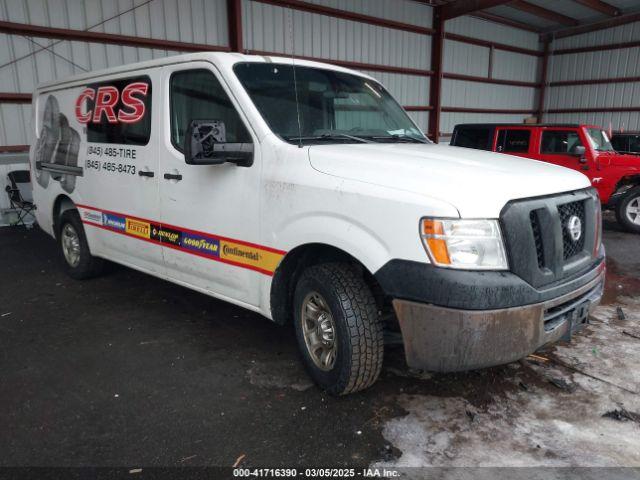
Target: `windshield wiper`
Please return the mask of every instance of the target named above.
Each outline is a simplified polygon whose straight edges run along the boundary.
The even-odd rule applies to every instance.
[[[344,139],[348,139],[363,143],[373,143],[372,141],[361,137],[346,134],[342,133],[334,133],[328,134],[312,136],[286,137],[288,141],[302,141],[309,140],[314,141],[321,140]]]
[[[394,134],[396,135],[382,136],[375,136],[369,137],[373,139],[384,140],[389,140],[397,142],[407,142],[426,143],[430,143],[425,139],[421,139],[417,137],[413,137],[408,135],[402,135]]]

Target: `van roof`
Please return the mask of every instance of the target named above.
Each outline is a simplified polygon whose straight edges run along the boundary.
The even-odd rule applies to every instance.
[[[170,56],[152,60],[128,64],[112,68],[92,71],[40,84],[36,87],[36,91],[47,90],[64,86],[72,86],[79,83],[85,83],[90,80],[95,80],[101,77],[111,76],[129,72],[144,70],[167,65],[197,61],[208,61],[231,67],[237,63],[246,62],[292,64],[299,66],[313,67],[343,72],[375,80],[371,77],[361,72],[349,69],[332,64],[291,57],[259,55],[248,55],[232,52],[198,52],[194,53]]]

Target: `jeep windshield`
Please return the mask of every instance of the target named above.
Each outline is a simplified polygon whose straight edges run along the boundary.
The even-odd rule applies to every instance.
[[[594,149],[597,151],[613,152],[614,150],[607,135],[603,130],[599,129],[591,128],[586,128],[590,140]]]
[[[284,140],[293,144],[360,143],[394,143],[398,142],[427,143],[428,141],[402,108],[380,84],[363,77],[325,69],[297,66],[285,64],[245,62],[236,64],[234,70],[238,78],[272,131]]]

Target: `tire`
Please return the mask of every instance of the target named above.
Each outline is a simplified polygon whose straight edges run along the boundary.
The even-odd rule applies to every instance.
[[[617,220],[626,230],[635,233],[640,233],[640,186],[637,186],[627,191],[621,199],[617,203],[615,211]]]
[[[294,318],[296,335],[305,368],[318,385],[332,395],[343,395],[356,392],[367,388],[377,380],[382,367],[384,347],[383,340],[383,323],[373,295],[357,267],[343,263],[328,263],[310,267],[304,271],[297,283],[294,295]],[[317,339],[321,337],[325,340],[314,355],[311,337]],[[323,312],[314,320],[310,320],[319,311]],[[325,351],[333,349],[333,357]],[[310,315],[303,314],[303,304],[306,310]],[[326,328],[328,324],[333,324],[332,329]],[[309,332],[323,332],[318,335]]]
[[[60,249],[60,253],[65,270],[68,275],[73,278],[79,280],[91,278],[99,275],[102,271],[105,263],[102,259],[92,256],[87,241],[83,226],[77,210],[66,210],[61,215],[58,226],[58,242]],[[73,253],[70,259],[69,250]]]

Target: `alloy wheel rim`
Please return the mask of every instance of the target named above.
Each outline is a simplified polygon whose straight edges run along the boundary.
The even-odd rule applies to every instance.
[[[335,365],[337,349],[335,322],[327,303],[323,297],[317,292],[312,292],[307,295],[302,303],[302,329],[306,347],[309,354],[316,367],[324,371],[330,371]]]
[[[626,214],[629,221],[637,225],[640,225],[640,195],[630,201],[627,205],[626,210]]]
[[[76,268],[80,261],[80,240],[77,232],[73,226],[67,223],[63,228],[61,242],[63,254],[67,263],[72,267]]]

